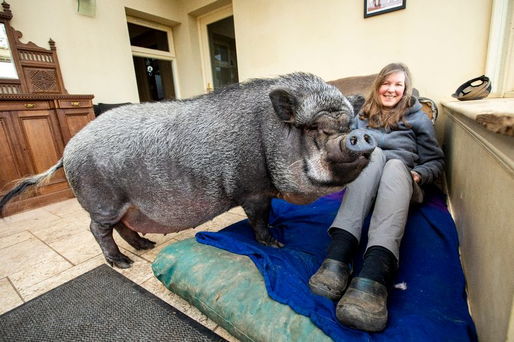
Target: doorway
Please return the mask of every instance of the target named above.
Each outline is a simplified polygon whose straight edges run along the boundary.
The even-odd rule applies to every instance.
[[[142,19],[131,17],[127,17],[127,22],[133,58],[133,62],[140,102],[151,102],[176,99],[178,94],[175,87],[176,73],[175,57],[172,32],[171,28],[166,26],[142,20]]]
[[[212,82],[214,89],[217,89],[230,84],[238,82],[238,74],[235,37],[233,16],[229,17],[207,25],[212,76]]]
[[[221,88],[239,81],[238,74],[238,68],[234,22],[234,18],[232,12],[232,6],[228,5],[198,18],[198,22],[200,38],[202,63],[202,71],[206,92]]]
[[[146,57],[133,56],[134,65],[140,102],[150,102],[175,99],[176,98],[173,80],[173,74],[172,61],[162,60]]]

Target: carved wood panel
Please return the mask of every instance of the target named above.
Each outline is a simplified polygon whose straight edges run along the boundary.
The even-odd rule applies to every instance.
[[[38,68],[25,68],[24,70],[28,86],[29,92],[34,93],[59,93],[60,91],[58,84],[57,77],[55,70],[50,69]]]

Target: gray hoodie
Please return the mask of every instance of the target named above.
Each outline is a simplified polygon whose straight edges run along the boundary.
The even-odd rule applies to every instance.
[[[435,179],[442,174],[444,166],[444,154],[437,142],[434,129],[432,122],[425,113],[421,110],[422,106],[416,98],[414,105],[409,108],[403,119],[409,124],[407,125],[400,121],[397,128],[392,129],[378,128],[372,128],[367,126],[367,120],[356,119],[353,124],[354,128],[363,128],[369,130],[369,132],[376,140],[378,145],[384,152],[387,159],[399,159],[403,161],[408,168],[418,173],[421,177],[421,184],[431,183]]]

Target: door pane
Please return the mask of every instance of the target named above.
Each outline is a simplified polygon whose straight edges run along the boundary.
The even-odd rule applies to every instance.
[[[238,82],[238,75],[236,49],[235,35],[233,18],[232,16],[207,25],[209,40],[210,54],[214,89]]]
[[[129,34],[130,38],[131,45],[140,47],[154,49],[164,51],[169,51],[169,47],[167,33],[164,31],[159,30],[131,23],[128,23]]]
[[[173,81],[172,61],[160,60],[151,58],[139,57],[133,56],[134,66],[135,68],[140,102],[150,102],[171,99],[175,99],[175,91]]]

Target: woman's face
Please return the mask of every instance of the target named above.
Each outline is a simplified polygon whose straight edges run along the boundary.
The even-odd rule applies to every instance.
[[[380,87],[378,92],[381,103],[384,107],[391,108],[395,106],[401,99],[404,93],[405,87],[405,72],[400,71],[389,74],[384,81]]]

